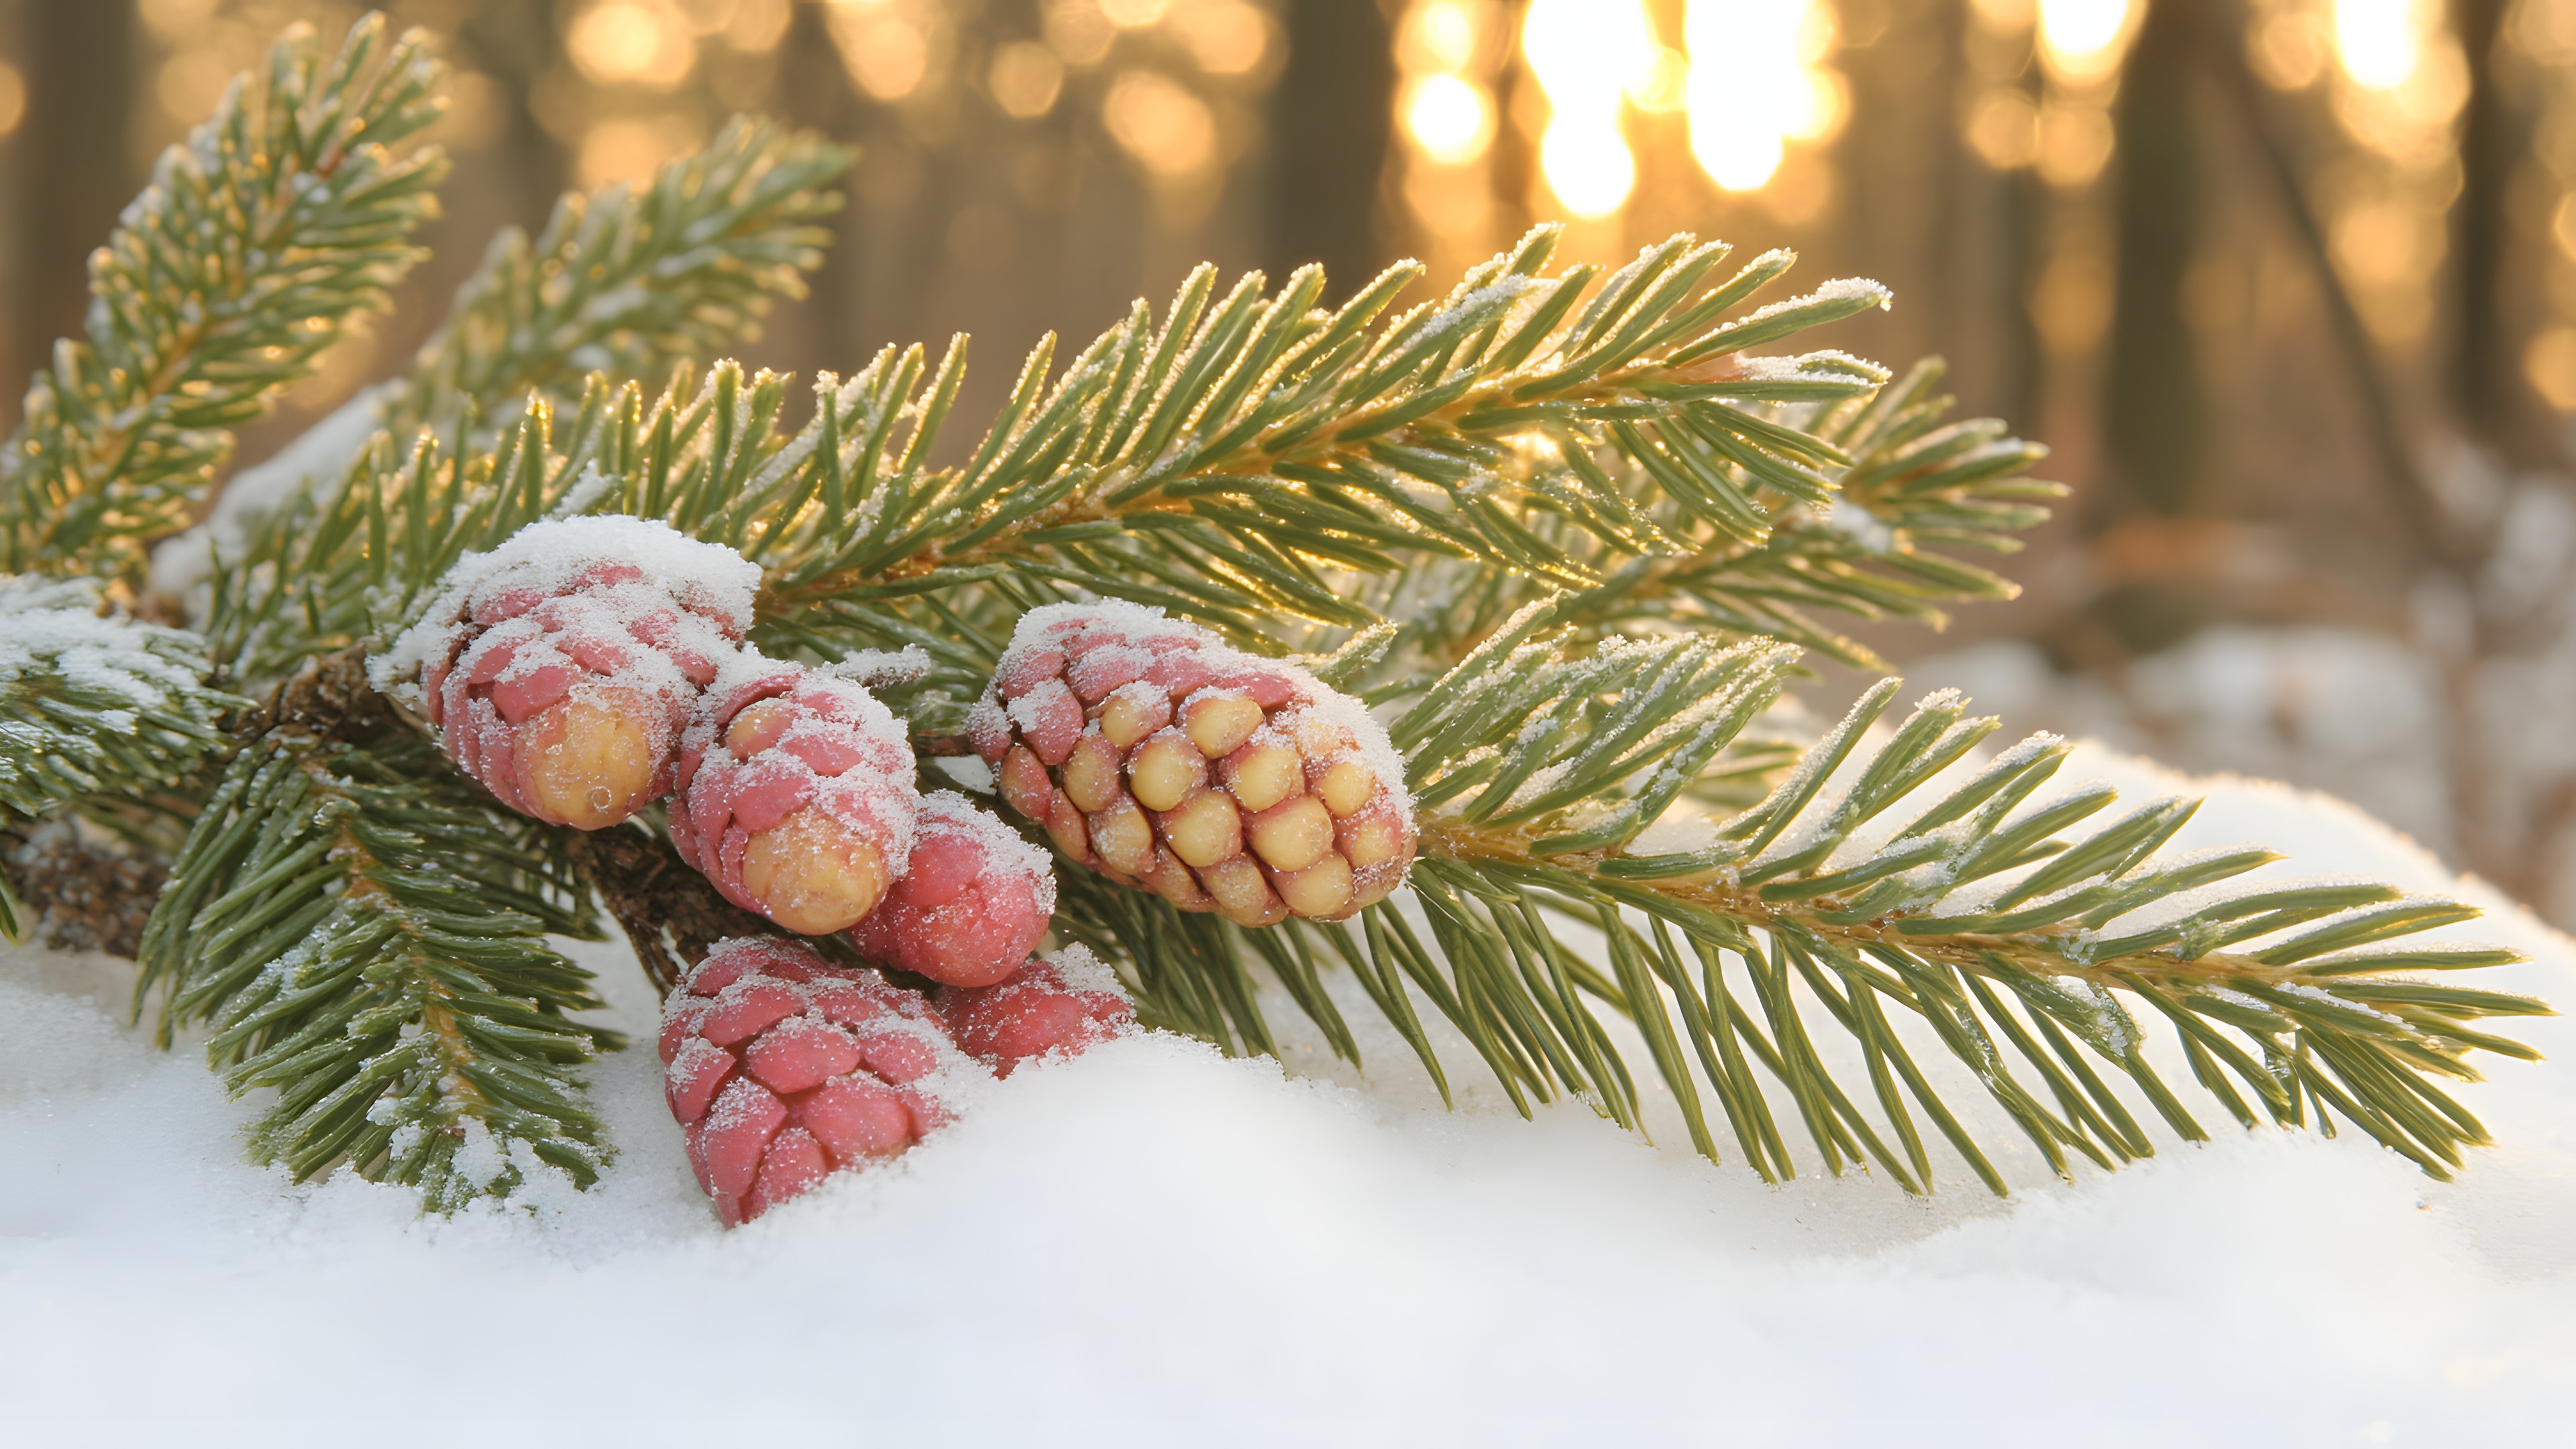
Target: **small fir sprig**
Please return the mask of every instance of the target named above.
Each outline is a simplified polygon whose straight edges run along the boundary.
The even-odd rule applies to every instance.
[[[144,800],[185,780],[223,743],[221,720],[239,701],[206,685],[203,642],[192,634],[143,622],[106,609],[94,581],[0,575],[0,826],[34,821],[76,803]],[[0,938],[19,940],[29,926],[4,874],[0,872]]]
[[[530,392],[549,392],[590,372],[650,377],[685,359],[716,355],[758,336],[758,322],[776,299],[804,296],[803,274],[819,265],[830,234],[818,224],[840,207],[841,196],[828,188],[856,158],[853,150],[737,116],[703,149],[664,164],[639,188],[616,183],[591,194],[568,193],[534,242],[515,226],[502,230],[401,383],[381,403],[380,422],[401,447],[427,426],[454,448],[470,419],[498,427]]]
[[[513,814],[445,767],[435,748],[366,686],[358,657],[345,654],[296,681],[265,709],[198,816],[141,942],[137,1011],[157,989],[161,1040],[185,1023],[205,1024],[210,1058],[233,1090],[274,1093],[251,1132],[253,1154],[306,1179],[344,1163],[363,1176],[417,1186],[429,1208],[448,1211],[482,1195],[506,1195],[540,1162],[587,1186],[608,1155],[578,1071],[621,1039],[568,1015],[601,1006],[587,975],[547,943],[547,936],[599,937],[560,835]]]
[[[59,343],[53,367],[37,375],[20,429],[0,462],[0,570],[121,574],[139,564],[142,545],[183,525],[230,452],[233,428],[260,415],[279,390],[301,378],[358,316],[385,308],[390,288],[422,254],[406,239],[436,205],[431,190],[445,169],[436,148],[401,149],[438,114],[437,69],[418,34],[390,38],[380,16],[355,24],[337,53],[324,53],[307,25],[288,30],[260,72],[237,79],[213,117],[162,156],[152,182],[93,261],[86,340]]]

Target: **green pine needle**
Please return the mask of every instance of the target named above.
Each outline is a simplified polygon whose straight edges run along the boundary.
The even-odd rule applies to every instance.
[[[546,935],[599,935],[551,832],[509,813],[451,771],[414,729],[387,719],[354,744],[283,724],[239,752],[196,823],[143,937],[137,1009],[158,989],[162,1040],[190,1021],[207,1025],[209,1057],[233,1091],[274,1093],[250,1136],[254,1155],[307,1180],[344,1163],[365,1177],[415,1185],[432,1211],[514,1191],[540,1163],[587,1187],[609,1155],[578,1072],[619,1038],[568,1017],[600,1006],[587,974],[546,944]]]
[[[78,802],[140,800],[179,784],[225,744],[220,720],[242,702],[203,683],[209,668],[202,639],[103,610],[100,591],[91,581],[0,575],[0,824],[39,819]],[[31,924],[5,878],[0,878],[0,938],[19,941]]]
[[[151,183],[92,262],[87,341],[60,344],[53,367],[37,375],[21,427],[0,459],[0,570],[116,574],[138,564],[143,543],[182,527],[232,449],[232,429],[261,415],[277,392],[304,376],[357,315],[384,310],[390,289],[422,254],[406,239],[436,208],[431,190],[445,169],[436,149],[397,150],[438,115],[437,70],[417,33],[390,39],[379,15],[355,24],[336,54],[324,54],[307,25],[289,29],[259,72],[238,78],[213,117],[162,156]]]
[[[382,425],[405,445],[422,427],[432,428],[453,448],[468,418],[496,419],[532,391],[548,391],[589,371],[640,377],[668,370],[677,361],[716,355],[758,336],[758,321],[775,299],[804,296],[803,274],[818,266],[830,236],[818,223],[840,208],[840,195],[826,188],[856,160],[854,150],[738,117],[702,150],[664,164],[641,188],[618,184],[565,196],[534,243],[515,227],[503,229],[382,411]]]

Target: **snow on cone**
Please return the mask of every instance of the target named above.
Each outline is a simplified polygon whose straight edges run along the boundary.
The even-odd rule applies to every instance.
[[[1055,884],[1049,855],[955,791],[938,791],[923,798],[917,811],[914,843],[904,872],[877,906],[848,933],[861,955],[957,987],[984,987],[1002,980],[1020,967],[1046,931],[1055,903]]]
[[[713,681],[751,624],[760,570],[730,549],[689,539],[658,521],[601,515],[530,524],[489,554],[470,554],[452,568],[428,614],[369,666],[375,686],[429,720],[449,757],[508,806],[542,820],[592,831],[618,823],[672,788],[674,752],[702,689]]]
[[[1086,948],[1073,946],[1028,963],[998,984],[976,988],[944,988],[936,1002],[959,1047],[1006,1078],[1020,1062],[1059,1051],[1073,1055],[1132,1026],[1135,1010],[1117,977]]]
[[[829,1173],[900,1154],[944,1121],[983,1071],[957,1050],[940,1018],[918,994],[892,986],[873,970],[833,967],[803,944],[785,940],[737,938],[718,943],[668,998],[660,1041],[669,1107],[685,1129],[688,1159],[726,1224],[737,1225],[810,1188]]]
[[[900,725],[882,703],[860,685],[745,649],[737,654],[707,691],[682,743],[670,827],[676,849],[731,901],[802,935],[826,935],[848,928],[875,908],[912,853],[917,802],[912,751]]]
[[[1019,813],[1042,823],[1062,853],[1122,883],[1152,889],[1184,910],[1211,911],[1244,926],[1270,925],[1290,915],[1343,920],[1392,891],[1408,870],[1418,840],[1401,759],[1362,705],[1295,666],[1243,654],[1202,629],[1141,606],[1112,603],[1049,605],[1024,614],[968,729],[973,746],[998,772],[1002,797]]]

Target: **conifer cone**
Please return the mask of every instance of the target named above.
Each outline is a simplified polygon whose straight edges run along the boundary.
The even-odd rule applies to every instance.
[[[1213,911],[1245,927],[1270,925],[1290,915],[1337,921],[1384,897],[1403,880],[1418,841],[1400,758],[1361,704],[1292,665],[1242,654],[1205,630],[1143,607],[1114,603],[1045,606],[1024,615],[968,728],[972,745],[997,771],[1004,801],[1045,828],[1061,852],[1117,881],[1154,890],[1184,910]]]
[[[917,813],[913,847],[904,871],[878,906],[847,933],[862,956],[957,987],[983,987],[999,982],[1021,966],[1047,929],[1055,901],[1055,884],[1049,855],[955,791],[937,791],[922,798]]]
[[[845,930],[875,908],[911,854],[918,801],[912,752],[901,727],[884,705],[860,685],[744,649],[731,661],[706,693],[682,743],[670,827],[675,848],[730,900],[802,935],[823,935]]]
[[[1070,1056],[1132,1027],[1135,1011],[1117,977],[1086,948],[1074,946],[1028,963],[998,984],[977,988],[943,988],[936,1002],[959,1047],[1005,1078],[1021,1062],[1061,1050]]]
[[[594,831],[622,821],[672,788],[674,752],[702,689],[712,682],[751,624],[760,570],[729,549],[689,539],[657,521],[603,516],[544,521],[527,527],[489,554],[470,555],[451,570],[438,602],[370,668],[375,685],[428,719],[448,756],[508,806],[547,822]]]
[[[874,970],[833,967],[800,942],[737,938],[719,943],[668,998],[660,1041],[669,1107],[685,1130],[689,1161],[727,1226],[737,1225],[808,1189],[831,1172],[900,1154],[940,1124],[983,1070],[959,1053],[941,1020],[918,994],[892,986]]]

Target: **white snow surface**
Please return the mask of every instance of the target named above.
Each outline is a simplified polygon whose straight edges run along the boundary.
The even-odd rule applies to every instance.
[[[2057,1184],[1959,1078],[1945,1079],[2019,1191],[1997,1203],[1948,1158],[1929,1203],[1864,1177],[1763,1186],[1746,1169],[1692,1158],[1668,1099],[1647,1103],[1655,1147],[1563,1104],[1524,1124],[1481,1085],[1448,1114],[1345,977],[1333,977],[1375,1072],[1365,1081],[1292,1029],[1289,1074],[1175,1037],[1145,1034],[1016,1073],[919,1150],[726,1233],[696,1190],[661,1098],[651,994],[622,951],[583,947],[634,1046],[597,1069],[597,1097],[622,1155],[593,1193],[550,1187],[521,1208],[422,1221],[407,1192],[344,1179],[302,1188],[238,1158],[238,1131],[256,1104],[231,1102],[188,1047],[165,1056],[121,1023],[130,967],[27,950],[0,957],[0,1414],[16,1443],[606,1443],[994,1444],[1623,1443],[2118,1445],[2560,1445],[2576,1417],[2576,1035],[2562,1019],[2504,1024],[2554,1060],[2490,1065],[2491,1082],[2461,1092],[2500,1140],[2446,1186],[2359,1138],[2226,1130],[2131,1169]],[[2129,798],[2214,789],[2180,848],[2264,838],[2293,852],[2281,874],[2365,873],[2489,906],[2461,935],[2516,944],[2535,958],[2477,982],[2576,1004],[2576,944],[2336,800],[2249,781],[2190,781],[2088,745],[2066,773],[2115,778]],[[1475,1082],[1472,1054],[1448,1041],[1453,1081]],[[1275,989],[1265,1000],[1275,1024],[1300,1021]]]

